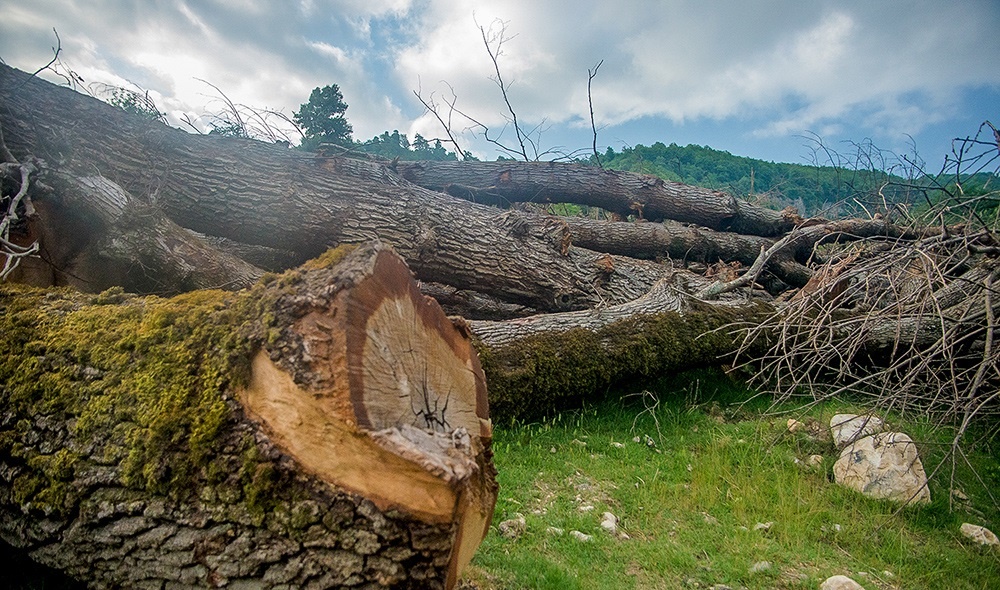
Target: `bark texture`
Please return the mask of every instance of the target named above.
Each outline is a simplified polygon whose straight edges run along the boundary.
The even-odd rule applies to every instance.
[[[558,162],[506,162],[497,163],[481,162],[416,162],[398,163],[395,167],[402,177],[416,184],[472,201],[506,207],[519,202],[573,203],[598,207],[624,216],[633,215],[652,221],[672,220],[697,224],[714,229],[746,234],[771,236],[785,233],[802,220],[793,211],[779,212],[750,205],[722,192],[668,181],[653,176]]]
[[[0,296],[3,348],[0,431],[0,532],[6,542],[29,551],[32,558],[99,587],[355,587],[452,588],[489,526],[497,491],[489,447],[491,435],[484,378],[464,324],[454,325],[433,301],[421,295],[401,259],[376,243],[345,255],[344,248],[238,295],[204,290],[172,299],[138,298],[113,289],[96,296],[4,286]]]
[[[1,122],[7,145],[17,158],[32,154],[70,177],[91,178],[100,170],[100,184],[120,188],[133,202],[148,205],[182,227],[204,234],[296,253],[310,258],[339,243],[356,243],[378,238],[390,244],[402,255],[421,280],[445,283],[458,288],[495,293],[505,301],[546,311],[582,309],[602,300],[597,285],[605,281],[595,263],[599,254],[580,249],[570,258],[570,238],[565,224],[457,200],[407,182],[379,163],[303,153],[251,140],[192,135],[155,123],[139,120],[118,109],[72,91],[53,85],[0,65],[0,100],[5,108]],[[88,215],[87,203],[72,203],[73,211],[55,199],[42,223],[60,225],[51,215]],[[616,282],[629,283],[629,273],[620,271]],[[651,281],[632,286],[632,291],[643,291]],[[78,275],[73,268],[61,268],[62,275]]]

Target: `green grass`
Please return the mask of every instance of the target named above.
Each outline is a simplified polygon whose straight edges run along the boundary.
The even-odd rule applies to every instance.
[[[1000,514],[969,470],[957,469],[962,488],[972,503],[949,512],[947,479],[950,463],[930,486],[934,500],[929,506],[902,510],[887,502],[871,500],[831,483],[831,469],[837,455],[832,444],[804,433],[788,434],[785,424],[788,416],[765,415],[766,400],[737,406],[749,393],[719,373],[702,372],[659,384],[649,395],[628,396],[580,411],[560,415],[541,423],[496,425],[494,447],[500,487],[494,526],[473,562],[466,580],[484,590],[516,589],[709,588],[719,583],[735,588],[816,588],[828,576],[845,573],[868,588],[1000,588],[1000,551],[974,546],[959,535],[958,526],[966,521],[1000,530]],[[926,424],[913,423],[902,428],[917,440],[928,473],[941,461],[946,433],[933,434]],[[1000,487],[996,457],[980,449],[969,454],[988,486]],[[834,413],[859,409],[846,403],[830,403],[793,416],[826,424]],[[495,526],[518,513],[526,517],[528,531],[516,539],[503,538]],[[598,526],[604,511],[614,512],[630,539],[615,538]],[[821,468],[808,468],[795,462],[812,454],[825,455]],[[584,544],[568,534],[573,529],[594,536]],[[768,560],[771,569],[750,574],[751,565]],[[755,524],[773,522],[768,530],[755,530]],[[547,531],[548,526],[565,530],[561,536]]]

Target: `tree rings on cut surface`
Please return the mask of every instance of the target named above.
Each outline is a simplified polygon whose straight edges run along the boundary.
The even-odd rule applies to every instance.
[[[432,524],[455,527],[455,545],[452,550],[449,578],[455,580],[488,530],[496,498],[495,472],[488,450],[492,435],[484,376],[467,331],[445,316],[435,300],[422,295],[401,257],[378,242],[361,246],[333,267],[305,271],[294,285],[274,286],[284,290],[277,296],[276,313],[291,316],[278,320],[288,327],[253,358],[251,382],[241,396],[246,407],[279,446],[305,468],[327,482],[367,498],[382,510],[401,510]]]

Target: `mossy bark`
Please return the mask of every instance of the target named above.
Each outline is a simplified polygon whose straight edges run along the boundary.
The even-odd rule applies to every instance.
[[[576,312],[538,316],[538,325],[530,325],[530,319],[507,322],[473,322],[472,329],[481,331],[486,339],[476,341],[490,390],[491,415],[500,424],[512,419],[527,420],[537,419],[596,398],[615,384],[649,381],[677,371],[726,364],[739,347],[743,337],[734,324],[755,321],[773,310],[766,304],[712,305],[658,296],[654,288],[652,300],[642,301],[645,311],[630,310],[628,305],[579,317]]]
[[[302,451],[289,444],[288,431],[247,409],[245,393],[256,386],[254,360],[262,356],[281,370],[306,403],[357,393],[333,370],[332,376],[309,364],[316,358],[316,333],[301,333],[303,317],[322,322],[322,310],[345,301],[357,313],[352,290],[376,287],[387,263],[396,281],[404,268],[383,246],[364,246],[345,257],[343,249],[296,271],[266,277],[252,289],[238,293],[199,291],[169,299],[131,296],[116,288],[94,296],[67,290],[43,290],[0,285],[0,519],[0,534],[7,543],[28,551],[33,558],[100,588],[230,587],[234,588],[351,587],[443,588],[454,586],[461,563],[479,541],[490,518],[496,491],[485,406],[468,409],[476,431],[448,426],[459,419],[441,413],[434,429],[412,419],[365,429],[355,414],[323,418],[354,440],[352,450],[367,449],[423,476],[424,489],[453,490],[451,512],[406,504],[408,499],[360,490],[356,483],[311,467]],[[430,305],[424,330],[435,319],[447,339],[463,334]],[[390,301],[394,310],[419,295],[407,272],[408,288]],[[358,332],[346,340],[363,351],[366,334]],[[452,410],[460,410],[462,395],[451,389]],[[322,452],[333,457],[343,450],[331,442]],[[463,343],[447,340],[460,357]],[[408,446],[409,436],[426,446]],[[406,354],[420,355],[413,345]]]

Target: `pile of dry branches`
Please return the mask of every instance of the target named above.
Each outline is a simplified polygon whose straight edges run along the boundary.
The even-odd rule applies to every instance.
[[[817,243],[812,258],[820,264],[809,283],[777,308],[763,323],[740,326],[745,336],[737,365],[754,368],[754,380],[783,400],[804,394],[817,401],[839,396],[868,395],[880,409],[892,412],[926,414],[938,424],[954,427],[953,461],[964,455],[959,443],[975,422],[985,426],[988,433],[995,431],[1000,410],[1000,363],[996,321],[1000,308],[1000,242],[997,238],[1000,189],[995,185],[1000,166],[1000,133],[987,121],[975,136],[956,141],[939,174],[925,174],[913,159],[903,159],[917,173],[892,188],[909,191],[918,198],[911,210],[887,207],[903,230],[898,237],[873,237],[833,244]],[[767,351],[757,356],[749,352],[762,348]]]

